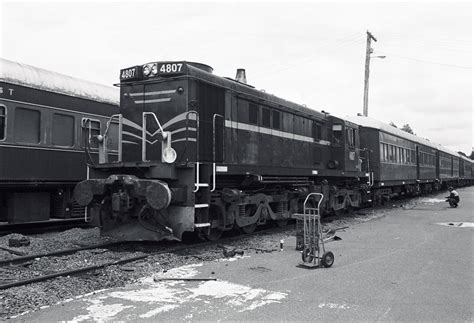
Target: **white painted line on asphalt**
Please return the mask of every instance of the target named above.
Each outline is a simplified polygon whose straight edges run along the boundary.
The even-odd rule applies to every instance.
[[[472,222],[444,222],[442,223],[436,223],[434,224],[440,225],[452,227],[459,227],[457,228],[464,227],[474,227],[474,223]]]

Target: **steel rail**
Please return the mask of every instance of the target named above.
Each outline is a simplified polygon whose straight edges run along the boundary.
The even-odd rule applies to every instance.
[[[44,281],[54,278],[88,272],[94,270],[103,268],[108,266],[117,265],[147,258],[150,255],[139,255],[141,256],[136,256],[102,264],[85,267],[71,270],[63,271],[51,274],[18,281],[1,285],[0,286],[0,290],[8,289],[8,288],[20,286],[25,285],[32,283]]]
[[[182,251],[192,249],[199,247],[203,247],[220,244],[227,241],[231,241],[235,240],[260,234],[266,234],[270,232],[277,232],[282,231],[286,228],[270,228],[250,233],[226,238],[213,241],[201,242],[188,245],[183,245],[176,247],[151,253],[150,254],[121,259],[120,260],[97,265],[90,266],[72,270],[64,271],[46,275],[0,285],[0,290],[8,289],[8,288],[21,286],[37,282],[40,282],[63,276],[67,276],[84,273],[109,266],[130,262],[147,258],[152,255],[157,255]],[[97,248],[97,245],[82,248],[70,249],[56,252],[55,254],[60,254],[64,252],[69,252],[74,253],[76,249],[84,250]],[[119,242],[114,242],[101,245],[102,246],[124,243],[123,241]],[[20,258],[34,259],[34,255]],[[49,256],[52,254],[45,254],[43,256]],[[25,262],[25,259],[21,260]],[[12,260],[7,260],[7,262]]]
[[[94,249],[104,248],[123,243],[122,241],[111,242],[100,244],[88,246],[77,248],[73,248],[60,250],[48,253],[37,254],[25,256],[18,257],[10,259],[4,260],[0,260],[0,267],[20,263],[38,258],[57,256],[67,255],[75,253],[80,251]]]

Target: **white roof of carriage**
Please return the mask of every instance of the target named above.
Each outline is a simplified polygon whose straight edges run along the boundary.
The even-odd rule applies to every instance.
[[[95,83],[79,79],[69,76],[39,68],[29,65],[23,64],[0,58],[0,81],[42,90],[81,98],[117,105],[119,104],[119,90],[114,87]]]

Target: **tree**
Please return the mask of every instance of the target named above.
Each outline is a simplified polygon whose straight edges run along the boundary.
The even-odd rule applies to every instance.
[[[393,127],[398,128],[396,125],[397,124],[393,124],[395,123],[391,121],[389,124],[389,125]]]
[[[401,129],[401,130],[411,134],[415,135],[415,134],[409,124],[408,123],[404,125],[403,126]]]
[[[470,159],[474,160],[474,150],[471,152]]]

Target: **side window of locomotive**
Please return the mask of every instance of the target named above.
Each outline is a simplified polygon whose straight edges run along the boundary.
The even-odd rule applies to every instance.
[[[249,109],[248,102],[239,98],[237,98],[236,106],[237,114],[237,120],[238,122],[247,124],[249,120]]]
[[[40,111],[30,109],[22,108],[15,108],[14,129],[14,140],[18,142],[25,143],[32,143],[36,144],[40,143],[41,121],[41,116]]]
[[[0,106],[0,140],[4,140],[6,136],[6,109],[4,106]]]
[[[293,114],[288,113],[284,112],[283,114],[282,112],[282,121],[283,119],[282,126],[283,126],[282,129],[284,132],[293,133],[294,125],[294,118]]]
[[[323,139],[321,137],[322,129],[322,125],[315,121],[313,121],[312,126],[312,137],[317,140]]]
[[[74,146],[75,139],[74,136],[75,132],[74,125],[74,117],[69,115],[59,114],[53,114],[52,131],[52,144],[55,146],[70,147]]]
[[[261,110],[261,126],[267,128],[271,128],[271,110],[268,108],[262,107]]]
[[[333,138],[333,143],[337,145],[343,144],[342,143],[342,135],[343,137],[342,130],[342,125],[340,124],[335,124],[332,126]]]
[[[273,110],[273,126],[272,124],[273,129],[281,130],[281,123],[280,121],[281,115],[279,111]]]
[[[256,125],[258,125],[259,107],[258,105],[253,103],[249,103],[249,124]]]

